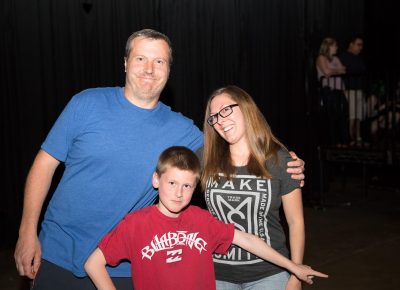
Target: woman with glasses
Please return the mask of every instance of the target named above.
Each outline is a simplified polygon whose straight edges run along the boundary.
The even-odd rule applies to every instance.
[[[303,211],[300,182],[293,179],[286,171],[286,164],[291,158],[286,148],[273,134],[267,122],[249,94],[235,86],[227,86],[214,91],[208,101],[203,129],[205,138],[203,155],[204,169],[201,181],[209,211],[217,218],[227,223],[235,223],[235,228],[257,235],[282,254],[290,258],[296,263],[302,263],[305,239]],[[227,255],[214,255],[217,289],[301,289],[301,284],[298,279],[281,268],[263,260],[233,245]],[[280,222],[279,211],[282,204],[289,229],[290,256],[286,244],[285,234]]]

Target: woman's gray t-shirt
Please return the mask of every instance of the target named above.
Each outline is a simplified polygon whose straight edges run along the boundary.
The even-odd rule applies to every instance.
[[[205,194],[206,203],[209,211],[217,218],[227,223],[235,223],[235,228],[258,236],[280,253],[288,257],[285,234],[280,222],[279,212],[281,205],[281,197],[300,187],[299,181],[295,180],[286,172],[287,162],[292,159],[286,150],[279,150],[277,160],[267,160],[266,165],[273,179],[262,178],[249,174],[246,167],[237,167],[236,175],[229,180],[221,174],[219,183],[211,178],[207,182]],[[214,263],[217,280],[241,283],[253,281],[276,274],[285,270],[249,253],[236,246],[232,245],[227,255],[214,255]]]

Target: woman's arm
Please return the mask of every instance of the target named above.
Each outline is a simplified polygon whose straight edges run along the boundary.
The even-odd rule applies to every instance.
[[[333,68],[329,65],[329,61],[328,58],[322,55],[317,56],[317,60],[316,64],[317,66],[324,75],[325,77],[329,77],[333,75],[342,74],[346,73],[345,72],[345,67],[339,61],[340,65],[339,64],[337,68]]]
[[[332,61],[334,62],[335,66],[336,75],[337,74],[345,74],[346,72],[346,68],[343,64],[338,57],[334,56]]]
[[[102,290],[115,290],[116,288],[113,283],[105,267],[106,265],[106,261],[104,256],[101,250],[98,247],[89,257],[85,264],[84,268],[91,279],[95,285],[97,289]]]
[[[305,230],[302,199],[302,194],[300,189],[295,189],[295,190],[283,196],[282,199],[283,207],[288,225],[289,229],[289,239],[291,258],[292,261],[297,264],[302,264],[303,260],[305,244]],[[292,275],[288,283],[289,289],[301,289],[301,284],[299,280]]]

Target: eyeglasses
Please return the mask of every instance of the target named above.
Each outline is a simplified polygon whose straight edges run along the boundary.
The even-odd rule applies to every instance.
[[[218,121],[218,116],[220,116],[223,118],[225,118],[232,114],[233,110],[232,108],[240,105],[236,104],[232,104],[223,108],[217,113],[209,116],[207,120],[207,123],[211,126],[215,125]]]

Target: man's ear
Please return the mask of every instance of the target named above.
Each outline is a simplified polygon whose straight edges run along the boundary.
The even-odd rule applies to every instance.
[[[154,171],[152,178],[152,184],[154,188],[158,188],[159,186],[159,177],[157,173],[155,172]]]
[[[125,58],[124,56],[124,70],[126,73],[127,60],[126,56]]]

